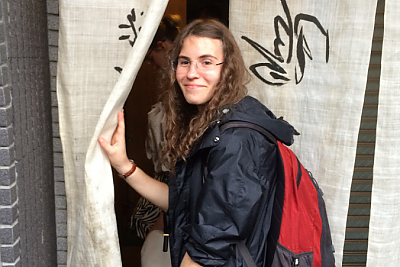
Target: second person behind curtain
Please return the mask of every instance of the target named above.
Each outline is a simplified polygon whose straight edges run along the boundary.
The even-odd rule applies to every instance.
[[[131,220],[131,227],[135,229],[137,236],[145,241],[142,250],[142,267],[150,266],[154,267],[159,266],[169,266],[169,253],[162,252],[163,239],[162,235],[164,230],[163,217],[160,209],[142,197],[139,200]],[[151,159],[154,166],[154,178],[160,181],[165,182],[166,173],[169,169],[161,163],[161,147],[164,142],[165,130],[165,112],[160,102],[153,106],[151,110],[148,114],[148,132],[145,144],[146,154],[149,159]],[[145,61],[153,67],[158,72],[170,65],[166,59],[172,43],[179,32],[179,26],[181,22],[179,15],[171,15],[163,18],[145,57]]]

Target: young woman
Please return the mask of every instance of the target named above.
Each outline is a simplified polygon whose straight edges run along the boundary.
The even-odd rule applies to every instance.
[[[168,86],[163,105],[166,112],[166,143],[164,149],[164,159],[171,163],[169,167],[172,174],[167,185],[151,178],[127,158],[125,148],[123,110],[118,115],[118,125],[110,144],[100,136],[99,142],[109,158],[112,165],[138,193],[168,213],[170,232],[170,245],[172,267],[205,266],[245,266],[244,260],[236,244],[244,242],[257,266],[265,266],[266,242],[272,208],[272,201],[275,189],[277,151],[275,145],[269,142],[257,131],[246,128],[230,128],[222,132],[220,126],[229,121],[246,121],[254,123],[268,130],[280,141],[289,144],[293,141],[293,127],[281,120],[277,120],[273,114],[257,100],[246,95],[247,72],[239,49],[231,33],[223,24],[212,20],[196,20],[187,25],[178,36],[169,55],[173,66],[167,74]]]

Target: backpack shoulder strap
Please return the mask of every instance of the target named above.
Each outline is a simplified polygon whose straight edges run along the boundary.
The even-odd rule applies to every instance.
[[[264,128],[254,123],[249,122],[245,121],[230,121],[226,123],[225,123],[220,126],[220,131],[223,132],[228,129],[231,128],[249,128],[257,131],[260,133],[270,141],[275,144],[277,144],[277,141],[275,137],[268,131]]]
[[[246,263],[249,267],[257,267],[247,247],[244,242],[245,241],[241,241],[237,243],[237,246],[241,253]]]

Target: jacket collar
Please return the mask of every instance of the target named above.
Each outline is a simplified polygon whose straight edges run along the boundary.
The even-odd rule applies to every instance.
[[[264,128],[274,135],[276,139],[287,145],[291,145],[294,142],[293,135],[296,131],[289,123],[281,119],[276,119],[275,115],[267,108],[257,100],[250,96],[248,96],[237,103],[229,107],[225,107],[221,109],[218,119],[211,123],[200,138],[198,143],[197,143],[187,157],[188,159],[200,150],[213,147],[219,144],[220,136],[220,127],[218,126],[230,121],[245,121],[254,123]]]

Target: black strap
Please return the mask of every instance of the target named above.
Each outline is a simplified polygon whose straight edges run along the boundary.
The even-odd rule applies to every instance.
[[[166,212],[162,212],[164,226],[163,243],[163,252],[168,252],[169,234],[169,229],[168,216]]]
[[[275,137],[268,131],[264,128],[254,123],[249,122],[245,121],[230,121],[220,126],[220,131],[222,132],[230,128],[239,128],[237,127],[244,128],[249,128],[257,131],[267,138],[267,139],[276,144],[277,144],[277,141]]]
[[[242,242],[237,243],[237,246],[243,257],[245,261],[248,266],[249,267],[257,267],[246,245],[245,245],[244,241],[240,241]]]

